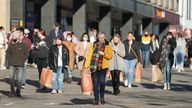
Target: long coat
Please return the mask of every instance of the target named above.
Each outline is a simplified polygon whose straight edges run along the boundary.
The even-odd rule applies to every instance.
[[[111,43],[112,45],[113,53],[112,58],[109,62],[110,66],[109,64],[109,69],[110,71],[115,69],[115,67],[119,70],[122,71],[124,71],[124,61],[123,57],[125,56],[125,48],[123,43],[121,42],[118,43],[117,46],[115,46],[113,42]],[[116,53],[114,50],[115,50],[115,47],[119,48],[118,49]],[[116,64],[117,66],[114,65]]]
[[[69,66],[72,71],[74,68],[74,59],[75,61],[74,56],[75,51],[74,51],[76,44],[72,42],[65,41],[63,42],[66,47],[68,48],[69,52]]]
[[[89,42],[88,41],[85,49],[84,44],[84,42],[79,42],[76,44],[75,51],[76,52],[78,56],[84,56],[85,57],[89,47],[90,47],[91,43]],[[84,60],[83,60],[79,62],[78,63],[78,69],[81,70],[83,68]]]

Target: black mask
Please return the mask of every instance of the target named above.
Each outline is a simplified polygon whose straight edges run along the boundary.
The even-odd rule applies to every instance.
[[[17,40],[18,39],[13,39],[13,42],[16,42]]]
[[[114,43],[114,44],[116,47],[118,43]]]

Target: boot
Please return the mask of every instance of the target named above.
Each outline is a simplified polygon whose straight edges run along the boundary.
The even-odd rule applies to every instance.
[[[105,103],[105,102],[104,98],[101,98],[100,101],[103,106]]]
[[[21,97],[20,90],[21,89],[17,89],[16,91],[16,95],[17,97]]]
[[[164,88],[162,89],[167,90],[167,83],[164,83]]]
[[[11,85],[11,91],[8,96],[11,97],[13,97],[15,94],[15,90],[14,86]]]

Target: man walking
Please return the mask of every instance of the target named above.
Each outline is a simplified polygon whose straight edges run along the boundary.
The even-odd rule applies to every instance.
[[[28,48],[22,41],[20,38],[21,34],[17,31],[12,34],[13,38],[12,36],[12,42],[10,43],[6,53],[7,54],[7,58],[10,65],[10,83],[11,91],[9,95],[11,97],[15,96],[20,97],[21,97],[20,91],[21,87],[22,77],[22,70],[24,66],[25,61],[27,58],[29,53]],[[15,84],[17,88],[15,92]],[[15,77],[18,80],[16,81],[15,82]]]

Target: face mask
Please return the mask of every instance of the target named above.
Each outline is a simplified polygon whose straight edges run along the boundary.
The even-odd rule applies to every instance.
[[[13,42],[17,42],[17,39],[13,39]]]
[[[87,41],[89,39],[87,38],[83,38],[84,41]]]
[[[67,37],[67,41],[71,41],[73,39],[71,37]]]

